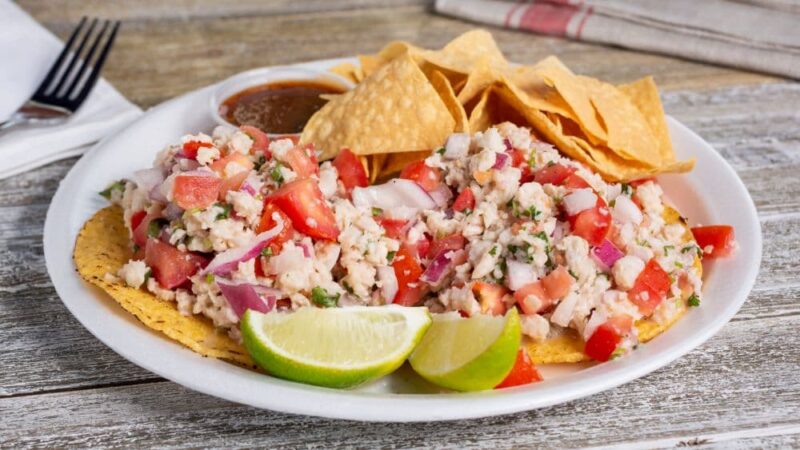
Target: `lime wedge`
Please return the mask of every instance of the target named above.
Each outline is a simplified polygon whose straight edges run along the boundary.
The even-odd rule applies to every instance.
[[[463,318],[454,313],[436,315],[430,328],[409,359],[414,370],[425,379],[440,386],[461,391],[475,391],[493,388],[506,377],[513,367],[520,344],[521,336],[520,320],[516,309],[512,308],[505,316],[478,315],[468,318]]]
[[[432,321],[427,308],[411,308],[391,305],[381,307],[303,308],[291,313],[275,312],[264,314],[248,310],[243,317],[240,326],[245,347],[260,366],[273,375],[295,381],[322,386],[342,388],[351,387],[387,374],[400,367],[419,342]]]

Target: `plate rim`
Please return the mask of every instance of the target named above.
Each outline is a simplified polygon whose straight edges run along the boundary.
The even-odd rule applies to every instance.
[[[659,350],[655,355],[635,353],[623,359],[585,369],[565,379],[546,381],[532,386],[474,393],[421,394],[389,394],[365,393],[316,387],[265,376],[221,361],[203,357],[181,347],[182,353],[175,362],[157,358],[145,358],[123,346],[119,339],[99,325],[90,314],[80,309],[77,300],[69,299],[74,293],[66,291],[69,276],[83,288],[82,294],[101,295],[98,289],[83,282],[74,270],[62,276],[63,255],[56,253],[66,245],[71,270],[75,268],[71,257],[75,235],[65,240],[57,222],[60,212],[69,210],[64,201],[73,179],[90,167],[93,155],[100,153],[117,136],[161,110],[213,89],[216,83],[168,100],[148,110],[140,118],[94,145],[70,170],[62,180],[48,207],[43,233],[43,247],[48,274],[60,299],[74,317],[95,337],[122,357],[146,370],[195,391],[242,404],[281,412],[339,419],[384,422],[443,421],[486,417],[536,409],[566,402],[616,387],[654,371],[672,362],[705,342],[729,322],[749,296],[759,270],[762,254],[762,235],[761,226],[753,200],[739,176],[712,146],[686,126],[667,114],[669,125],[698,143],[719,168],[735,181],[736,188],[748,201],[746,206],[748,222],[755,225],[752,260],[746,265],[747,273],[734,301],[725,305],[724,314],[711,317],[708,325],[689,335],[681,342]],[[176,373],[181,364],[205,368],[217,375],[234,374],[233,378],[251,387],[256,383],[265,385],[271,395],[254,396],[252,392],[227,383],[211,384],[208,374],[193,374],[188,377]],[[342,62],[353,62],[356,58],[334,58],[286,66],[291,67],[306,65],[329,67]],[[145,332],[164,340],[160,334],[139,325]],[[611,375],[598,382],[594,374],[599,372]],[[124,330],[145,339],[146,334]],[[386,401],[391,401],[391,408],[386,408]],[[558,392],[550,387],[558,384]]]

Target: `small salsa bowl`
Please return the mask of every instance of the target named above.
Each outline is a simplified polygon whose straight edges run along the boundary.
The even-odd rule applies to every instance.
[[[350,81],[331,72],[300,67],[279,66],[275,67],[254,69],[234,75],[217,84],[212,93],[209,104],[211,115],[218,124],[237,127],[237,125],[228,121],[220,110],[224,102],[233,96],[248,89],[273,83],[300,81],[315,81],[325,84],[340,87],[343,93],[352,89],[356,86]],[[279,137],[298,136],[300,133],[276,133],[269,130],[264,130],[270,138]]]

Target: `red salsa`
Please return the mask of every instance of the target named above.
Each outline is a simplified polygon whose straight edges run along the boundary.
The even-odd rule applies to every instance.
[[[282,134],[300,133],[311,116],[328,101],[320,96],[324,94],[338,94],[345,91],[344,87],[330,82],[319,80],[288,80],[263,84],[248,88],[233,95],[226,99],[220,107],[220,114],[230,123],[237,126],[246,125],[254,126],[269,133]]]

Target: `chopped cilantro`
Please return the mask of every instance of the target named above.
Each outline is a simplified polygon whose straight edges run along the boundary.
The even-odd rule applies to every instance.
[[[215,278],[214,274],[212,273],[208,273],[205,278],[206,283],[210,284],[214,282]]]
[[[152,269],[150,268],[149,267],[145,273],[144,280],[145,283],[149,282],[148,281],[152,276]]]
[[[445,147],[441,147],[435,151],[440,155],[443,155],[445,152]]]
[[[311,298],[313,302],[319,306],[324,307],[333,307],[337,306],[340,294],[331,295],[324,289],[318,286],[312,289],[312,293]]]
[[[519,248],[519,247],[513,244],[508,244],[507,247],[509,253],[513,255],[515,253],[516,253]]]
[[[681,249],[681,253],[687,253],[691,251],[695,248],[692,244]]]
[[[530,217],[530,218],[535,220],[536,219],[541,215],[541,211],[538,211],[536,207],[532,206],[527,210],[521,213],[524,216]]]
[[[140,246],[136,244],[133,244],[133,249],[132,247],[133,253],[139,252],[138,251],[140,250]]]
[[[124,191],[125,187],[125,180],[119,180],[112,183],[104,190],[98,193],[103,197],[110,201],[115,191],[120,191],[120,192]]]
[[[532,150],[527,162],[528,166],[532,168],[535,164],[535,159],[536,151],[534,150]]]
[[[674,246],[672,245],[667,245],[663,247],[665,257],[666,256],[668,255],[670,250],[674,249]]]
[[[463,210],[462,213],[466,215],[470,215],[471,214],[473,210],[469,208],[467,208]]]
[[[269,246],[267,246],[260,252],[261,256],[269,257],[273,255],[273,249]]]
[[[378,216],[382,214],[383,212],[384,211],[380,208],[376,207],[372,207],[371,212],[372,212],[372,216]]]
[[[353,294],[354,292],[352,288],[348,283],[344,282],[342,284],[343,287],[348,293]]]
[[[631,193],[631,189],[630,185],[626,183],[622,183],[621,186],[621,192],[624,194],[629,194]]]
[[[575,280],[578,280],[578,276],[571,270],[573,269],[569,269],[568,272]]]
[[[617,348],[611,355],[610,358],[611,360],[616,359],[624,355],[625,351],[621,348]]]
[[[675,260],[674,265],[679,268],[683,268],[684,266],[683,264],[677,261],[676,262]]]
[[[547,234],[543,231],[541,231],[539,232],[533,235],[533,236],[538,238],[548,243],[549,243],[549,238]]]
[[[547,166],[550,167],[554,166],[556,164],[555,161],[551,160],[549,162],[548,160]]]
[[[489,252],[490,255],[495,256],[497,253],[497,246],[493,246]]]
[[[390,251],[388,252],[387,253],[387,261],[391,261],[390,262],[394,259],[395,254],[396,256],[396,251]]]
[[[270,176],[273,181],[280,185],[284,182],[284,178],[282,173],[280,169],[282,168],[282,164],[281,163],[277,163],[277,164],[270,172]]]
[[[696,293],[694,293],[688,298],[687,303],[690,307],[696,307],[700,306],[700,300]]]
[[[232,205],[224,203],[216,203],[215,206],[224,210],[216,215],[215,220],[217,220],[226,219],[230,217],[230,214],[232,210]]]
[[[164,219],[155,219],[150,221],[148,225],[147,232],[148,237],[157,237],[160,233],[162,228],[169,223]]]

